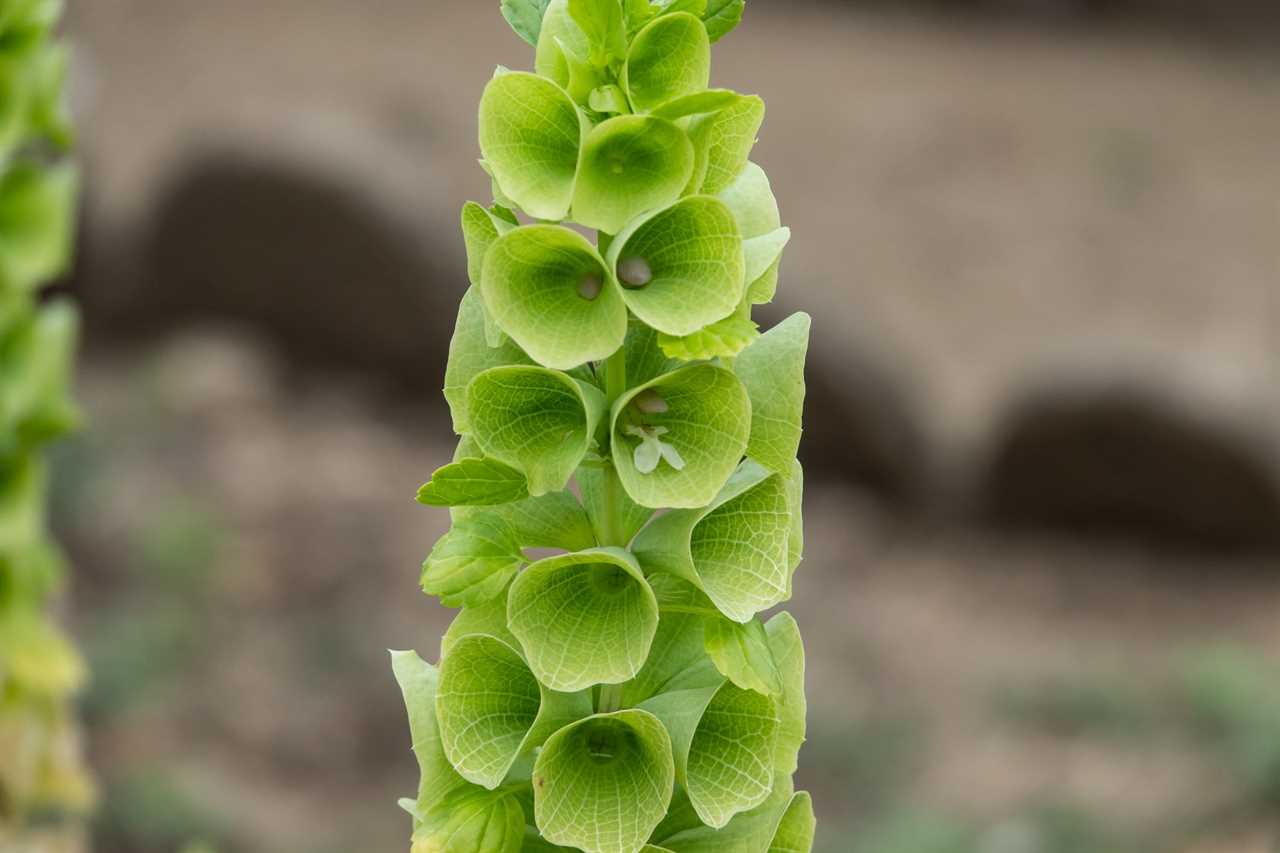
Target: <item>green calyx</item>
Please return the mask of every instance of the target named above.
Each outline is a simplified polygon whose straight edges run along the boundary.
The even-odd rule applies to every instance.
[[[711,45],[741,22],[743,0],[502,0],[502,15],[535,50],[534,73],[500,69],[483,92],[480,114],[481,161],[491,180],[493,204],[466,203],[460,216],[470,285],[460,304],[443,388],[460,441],[452,461],[438,468],[417,495],[420,503],[449,509],[453,524],[423,564],[422,589],[459,611],[442,641],[438,668],[407,652],[394,657],[424,780],[412,803],[414,853],[493,853],[576,850],[592,853],[808,853],[814,833],[812,802],[791,786],[805,732],[804,649],[795,619],[761,614],[789,599],[803,549],[803,474],[798,459],[810,319],[801,313],[761,331],[751,311],[775,297],[783,251],[790,239],[767,176],[750,157],[765,111],[759,98],[709,86]]]

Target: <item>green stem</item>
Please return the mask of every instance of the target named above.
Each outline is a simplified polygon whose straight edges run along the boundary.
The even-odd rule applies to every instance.
[[[597,713],[606,714],[613,713],[621,709],[623,685],[619,684],[609,685],[605,684],[600,686],[599,698],[597,706]]]

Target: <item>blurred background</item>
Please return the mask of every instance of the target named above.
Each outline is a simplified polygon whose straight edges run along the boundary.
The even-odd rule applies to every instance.
[[[773,320],[802,307],[815,316],[806,439],[808,555],[792,606],[808,642],[811,720],[799,783],[815,791],[822,853],[1273,853],[1280,846],[1280,8],[1274,0],[750,0],[745,25],[717,47],[713,83],[763,95],[770,111],[754,156],[768,171],[793,234]],[[55,520],[77,568],[67,613],[95,672],[83,709],[104,798],[94,835],[99,853],[403,851],[410,827],[394,798],[413,792],[417,773],[386,648],[415,648],[431,658],[450,615],[417,590],[418,567],[447,520],[412,497],[454,446],[439,386],[466,265],[456,216],[465,199],[489,200],[475,140],[475,104],[494,66],[529,67],[532,53],[507,29],[494,0],[72,0],[68,32],[77,48],[74,87],[87,189],[78,266],[66,286],[82,303],[88,327],[78,389],[92,428],[60,450]]]

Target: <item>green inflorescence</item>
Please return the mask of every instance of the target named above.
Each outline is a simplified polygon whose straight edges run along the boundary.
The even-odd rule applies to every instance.
[[[760,98],[709,87],[711,44],[740,22],[744,0],[502,0],[502,11],[516,32],[536,48],[535,73],[499,69],[483,93],[478,121],[482,164],[492,180],[493,205],[467,203],[461,215],[471,286],[461,301],[444,387],[459,443],[452,463],[436,471],[417,497],[426,505],[450,507],[453,524],[423,565],[422,589],[460,611],[444,638],[438,667],[409,652],[393,653],[422,776],[417,798],[402,803],[413,816],[413,853],[500,853],[574,849],[594,853],[809,853],[815,832],[812,804],[791,782],[805,735],[804,652],[797,624],[786,612],[760,617],[789,598],[802,550],[800,441],[809,317],[796,313],[762,335],[751,316],[753,306],[772,301],[788,235],[764,171],[749,159],[765,110]]]
[[[62,94],[67,55],[53,35],[63,5],[55,0],[0,0],[0,849],[40,850],[48,829],[34,830],[37,819],[42,828],[86,811],[94,795],[79,758],[78,734],[69,699],[84,682],[84,667],[77,652],[47,612],[48,602],[63,579],[62,557],[48,535],[45,518],[47,471],[42,448],[74,427],[80,418],[66,396],[77,331],[76,312],[59,300],[40,301],[39,289],[65,269],[70,253],[77,181],[72,166],[59,157],[71,140]]]

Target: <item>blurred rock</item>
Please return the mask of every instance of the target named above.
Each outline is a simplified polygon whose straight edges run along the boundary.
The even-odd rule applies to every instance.
[[[1192,394],[1159,393],[1151,384],[1109,377],[1061,376],[1014,402],[997,432],[988,467],[981,475],[979,503],[997,520],[1013,524],[1056,527],[1077,532],[1141,534],[1153,540],[1219,548],[1251,548],[1280,546],[1280,459],[1247,416],[1234,417],[1231,408]]]

